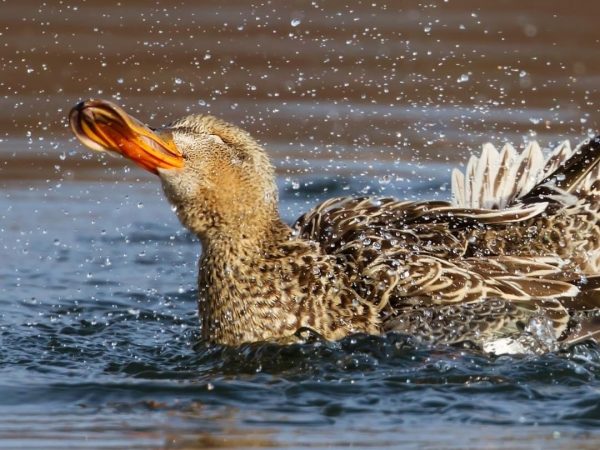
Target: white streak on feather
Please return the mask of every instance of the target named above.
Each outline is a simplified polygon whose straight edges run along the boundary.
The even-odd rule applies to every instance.
[[[451,184],[452,198],[453,204],[456,206],[461,206],[465,205],[466,201],[465,194],[465,181],[463,173],[459,169],[455,168],[452,172]]]
[[[511,144],[508,143],[504,145],[499,157],[498,168],[494,185],[493,196],[495,200],[495,206],[499,209],[505,208],[509,203],[508,199],[502,196],[502,194],[506,188],[507,185],[511,185],[513,181],[508,179],[508,175],[517,158],[517,152]]]
[[[484,144],[481,157],[471,156],[468,163],[464,175],[459,169],[454,169],[452,175],[452,193],[453,205],[466,208],[502,210],[516,203],[518,199],[530,192],[535,186],[558,169],[574,154],[568,141],[562,141],[545,159],[538,143],[533,140],[520,155],[511,144],[505,144],[499,153],[491,143]],[[581,183],[582,188],[589,189],[595,180],[600,177],[600,171],[595,171]]]
[[[480,158],[475,177],[475,183],[473,189],[473,194],[478,197],[478,201],[479,207],[487,209],[494,207],[493,189],[492,187],[495,180],[498,168],[499,153],[491,143],[484,144],[482,154]]]
[[[568,159],[572,156],[573,153],[568,140],[565,140],[558,145],[551,153],[547,159],[546,164],[544,168],[544,178],[551,175],[554,172]]]
[[[479,159],[475,156],[471,156],[467,165],[466,171],[465,182],[465,200],[469,203],[469,207],[478,208],[478,204],[473,203],[473,188],[476,168],[478,164]]]

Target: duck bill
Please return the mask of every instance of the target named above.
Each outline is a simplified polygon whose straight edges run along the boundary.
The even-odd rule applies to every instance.
[[[158,174],[158,169],[175,169],[183,167],[183,157],[171,138],[164,133],[160,135],[133,117],[129,115],[120,107],[108,101],[102,100],[89,100],[76,105],[71,111],[69,117],[70,125],[76,137],[85,145],[94,150],[116,152],[132,160],[146,170]]]

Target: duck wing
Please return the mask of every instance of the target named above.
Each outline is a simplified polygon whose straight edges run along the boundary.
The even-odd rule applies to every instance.
[[[491,299],[500,300],[507,313],[500,319],[497,312],[487,316],[487,331],[523,328],[527,321],[542,313],[550,322],[555,338],[564,337],[572,328],[572,311],[578,310],[577,298],[585,291],[593,306],[590,310],[600,310],[600,303],[594,289],[582,289],[581,276],[592,277],[598,274],[600,235],[597,222],[600,199],[600,140],[596,137],[572,151],[567,141],[561,144],[545,159],[538,144],[533,142],[520,155],[508,144],[499,152],[490,144],[486,144],[480,157],[471,157],[465,175],[455,170],[452,177],[453,201],[410,202],[384,198],[337,198],[324,202],[298,220],[294,228],[301,237],[318,242],[323,252],[332,255],[345,270],[355,289],[365,298],[377,304],[387,325],[400,330],[398,319],[407,323],[410,310],[418,314],[451,308],[461,318],[479,310],[474,304]],[[567,307],[559,300],[574,299]],[[450,311],[444,311],[445,317],[453,317]]]
[[[492,255],[470,257],[470,235],[476,235],[498,224],[519,224],[539,215],[538,209],[521,208],[507,209],[502,211],[456,207],[447,202],[401,202],[391,199],[346,198],[329,200],[299,219],[295,226],[297,232],[304,238],[318,242],[323,251],[333,256],[344,269],[355,290],[364,298],[377,305],[384,319],[384,328],[405,331],[398,320],[403,320],[415,335],[426,329],[415,326],[421,313],[428,311],[432,318],[438,310],[450,319],[449,312],[476,312],[478,308],[461,306],[489,299],[509,299],[512,312],[486,329],[491,332],[501,323],[536,314],[541,305],[557,298],[577,295],[579,289],[565,278],[562,259],[554,257]],[[567,310],[559,305],[551,304],[556,309],[552,314],[557,336],[567,329],[569,318]],[[472,320],[470,326],[476,327]]]

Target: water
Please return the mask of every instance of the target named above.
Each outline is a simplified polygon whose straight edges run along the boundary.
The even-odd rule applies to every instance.
[[[598,120],[598,73],[597,2],[581,2],[578,9],[554,4],[540,8],[509,0],[474,9],[471,2],[452,1],[390,6],[339,2],[250,5],[244,2],[190,4],[129,2],[114,7],[91,1],[75,7],[11,1],[0,4],[0,61],[4,73],[0,88],[0,397],[0,447],[43,448],[385,447],[428,448],[596,448],[600,447],[600,348],[587,344],[557,355],[494,358],[461,348],[425,349],[404,336],[355,336],[338,343],[315,342],[295,346],[247,345],[235,349],[208,345],[200,340],[196,307],[196,264],[200,251],[198,242],[181,228],[163,197],[155,178],[118,159],[89,153],[71,139],[64,122],[68,108],[82,97],[107,97],[127,106],[142,119],[159,125],[190,111],[208,111],[245,126],[265,143],[277,166],[283,216],[288,222],[325,197],[355,193],[376,193],[404,198],[448,198],[449,171],[486,139],[522,143],[536,136],[542,143],[584,136],[600,127]]]
[[[597,445],[600,420],[600,348],[582,345],[569,353],[539,357],[489,357],[462,349],[426,349],[404,336],[373,337],[355,336],[338,343],[317,342],[287,347],[263,344],[229,348],[205,345],[199,338],[195,282],[199,243],[179,227],[155,183],[123,181],[124,176],[111,182],[64,182],[60,187],[43,185],[32,189],[6,188],[1,201],[11,206],[3,212],[0,280],[0,443],[8,447],[46,445],[100,448],[222,445],[235,447],[260,446],[393,446],[400,442],[413,446],[465,448],[486,439],[492,447],[519,448],[521,439],[545,447]],[[291,189],[283,189],[282,207],[291,215],[307,201]],[[353,191],[361,185],[350,183]]]

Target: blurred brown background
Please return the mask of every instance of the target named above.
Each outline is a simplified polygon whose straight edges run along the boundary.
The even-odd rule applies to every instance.
[[[597,20],[600,15],[600,3],[594,0],[573,2],[504,0],[492,2],[457,0],[427,2],[401,1],[201,1],[130,1],[124,2],[7,0],[0,2],[0,158],[0,180],[62,176],[49,168],[48,159],[81,171],[98,164],[70,137],[65,118],[71,106],[83,98],[108,98],[125,106],[142,120],[158,126],[189,112],[209,112],[244,126],[266,144],[276,160],[312,158],[364,160],[462,160],[485,140],[522,142],[533,137],[545,143],[568,137],[576,139],[599,129],[600,44]]]

